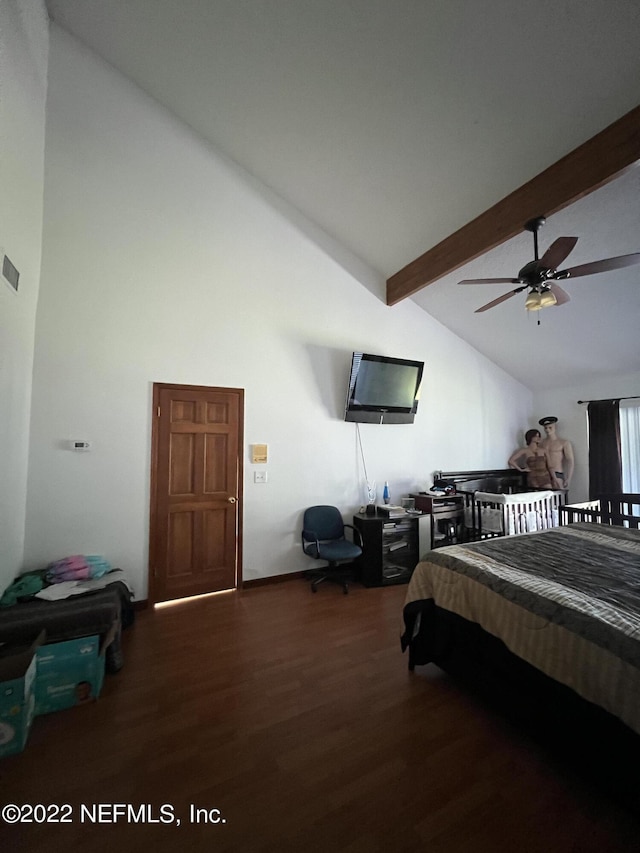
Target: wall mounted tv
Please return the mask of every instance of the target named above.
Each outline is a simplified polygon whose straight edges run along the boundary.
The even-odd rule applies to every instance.
[[[358,352],[353,352],[345,412],[345,421],[384,424],[404,424],[413,423],[417,409],[424,362],[416,361]]]

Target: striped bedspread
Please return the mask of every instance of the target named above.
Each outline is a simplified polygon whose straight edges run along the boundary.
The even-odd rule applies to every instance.
[[[405,603],[433,599],[438,606],[474,622],[504,642],[511,651],[545,673],[575,690],[579,695],[611,712],[640,734],[640,531],[594,524],[577,524],[526,534],[434,550],[416,567],[409,586]]]

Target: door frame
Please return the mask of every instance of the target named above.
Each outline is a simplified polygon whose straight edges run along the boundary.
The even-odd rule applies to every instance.
[[[155,604],[157,587],[155,570],[157,549],[157,542],[154,535],[158,528],[157,495],[157,479],[159,440],[159,425],[160,393],[166,389],[194,391],[230,392],[238,394],[239,404],[238,433],[238,484],[237,507],[235,589],[240,589],[242,584],[243,525],[244,445],[244,389],[215,386],[206,386],[175,383],[154,383],[152,387],[152,414],[150,493],[150,512],[148,546],[148,601],[150,605]]]

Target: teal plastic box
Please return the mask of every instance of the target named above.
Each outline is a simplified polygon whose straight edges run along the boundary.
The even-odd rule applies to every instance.
[[[35,712],[35,683],[37,664],[37,648],[46,639],[44,630],[30,646],[14,647],[3,646],[0,650],[0,757],[22,752],[26,744]]]
[[[101,692],[105,670],[105,657],[100,645],[100,639],[97,635],[40,646],[37,652],[37,672],[35,686],[35,714],[40,715],[64,709],[96,699]]]

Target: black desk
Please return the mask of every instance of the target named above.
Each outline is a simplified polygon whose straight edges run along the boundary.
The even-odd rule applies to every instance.
[[[364,585],[370,587],[407,583],[419,559],[419,516],[406,515],[399,518],[391,518],[386,515],[378,514],[374,516],[355,515],[353,519],[354,526],[362,535],[363,551],[357,562],[361,580]]]

